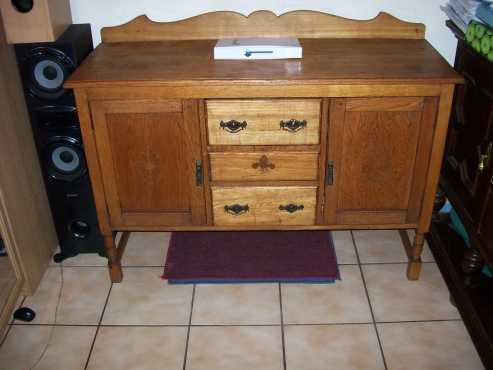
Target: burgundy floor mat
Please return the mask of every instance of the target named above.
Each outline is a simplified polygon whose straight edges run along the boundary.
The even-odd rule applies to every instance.
[[[251,231],[233,232],[173,232],[171,239],[165,263],[164,279],[168,279],[170,283],[203,283],[272,282],[329,283],[339,278],[339,272],[331,234],[329,231]]]

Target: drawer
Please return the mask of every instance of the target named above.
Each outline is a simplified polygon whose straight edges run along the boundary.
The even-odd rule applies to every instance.
[[[285,145],[308,144],[319,144],[320,129],[321,99],[280,99],[278,100],[210,100],[206,101],[207,111],[207,120],[209,145]]]
[[[315,225],[317,187],[300,187],[269,187],[212,187],[213,216],[215,225]]]
[[[318,172],[318,153],[312,152],[252,152],[246,153],[232,152],[222,153],[210,153],[211,176],[213,181],[240,181],[285,180],[316,180]]]

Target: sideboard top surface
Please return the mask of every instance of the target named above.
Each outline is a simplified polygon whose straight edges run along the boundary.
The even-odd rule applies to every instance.
[[[216,40],[187,40],[144,42],[104,43],[98,46],[69,79],[66,87],[100,87],[121,84],[125,86],[143,86],[150,85],[207,82],[211,83],[298,84],[352,84],[421,83],[425,84],[442,83],[459,83],[463,80],[435,50],[427,41],[411,39],[300,39],[303,49],[303,58],[286,60],[257,60],[233,61],[213,59],[213,50]]]

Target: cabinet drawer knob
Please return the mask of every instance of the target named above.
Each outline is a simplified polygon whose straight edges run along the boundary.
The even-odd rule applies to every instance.
[[[307,126],[307,121],[305,120],[301,120],[291,119],[287,121],[285,121],[281,120],[280,125],[280,129],[288,131],[292,133],[295,133],[299,131]]]
[[[266,155],[262,155],[259,160],[259,161],[252,164],[252,168],[256,169],[258,168],[263,172],[269,169],[275,169],[275,164],[271,163],[269,163],[269,160],[267,156]]]
[[[479,159],[478,168],[479,172],[483,172],[489,165],[490,160],[492,155],[493,147],[493,143],[489,143],[485,154],[482,154],[479,149]]]
[[[226,122],[222,121],[220,123],[220,128],[230,133],[237,133],[247,128],[247,122],[245,121],[241,122],[236,120],[231,120]]]
[[[236,204],[229,206],[230,205],[226,205],[224,208],[225,212],[236,216],[249,212],[249,208],[248,204],[245,205]]]
[[[304,209],[304,205],[288,204],[286,205],[280,205],[279,208],[280,211],[284,211],[290,213],[292,213],[303,210]]]

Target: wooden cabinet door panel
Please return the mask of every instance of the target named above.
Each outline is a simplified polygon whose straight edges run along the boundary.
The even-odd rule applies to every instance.
[[[435,99],[412,98],[386,98],[334,99],[331,104],[329,134],[328,160],[333,169],[333,183],[326,186],[325,218],[328,224],[383,224],[416,223],[419,215],[430,152],[436,112],[436,103]]]
[[[130,101],[124,100],[112,100],[91,102],[97,146],[111,221],[116,226],[163,225],[188,225],[205,223],[204,214],[203,187],[196,183],[195,172],[196,161],[201,161],[198,109],[197,101],[191,100]]]

